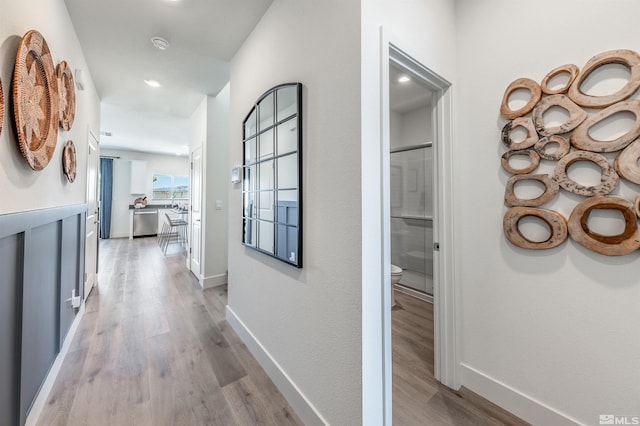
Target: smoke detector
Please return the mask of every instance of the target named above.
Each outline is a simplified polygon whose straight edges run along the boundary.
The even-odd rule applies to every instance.
[[[166,50],[169,46],[170,45],[169,41],[162,37],[158,36],[154,36],[150,38],[152,43],[157,49],[162,50]]]

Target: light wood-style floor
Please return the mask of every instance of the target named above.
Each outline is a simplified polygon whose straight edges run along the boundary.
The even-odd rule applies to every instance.
[[[434,377],[433,305],[395,290],[396,301],[402,306],[392,312],[393,370],[393,425],[417,426],[422,425],[453,426],[508,425],[529,425],[527,423],[465,388],[454,391],[440,384]]]
[[[101,242],[99,286],[94,288],[87,301],[86,310],[46,405],[37,425],[127,426],[132,425],[302,425],[301,421],[225,320],[226,287],[202,291],[195,279],[186,269],[184,255],[163,256],[154,238],[133,239],[114,239]]]
[[[102,241],[99,283],[87,301],[85,313],[37,425],[129,426],[196,425],[302,425],[301,421],[225,320],[226,286],[202,291],[195,279],[185,268],[185,257],[176,250],[164,258],[154,238],[118,239]],[[396,292],[403,309],[393,311],[393,389],[395,425],[521,425],[525,423],[467,390],[454,392],[437,383],[433,377],[433,305]]]

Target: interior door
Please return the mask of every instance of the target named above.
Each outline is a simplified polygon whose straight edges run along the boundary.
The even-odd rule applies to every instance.
[[[98,169],[99,155],[98,151],[99,143],[97,139],[92,132],[89,132],[88,143],[87,182],[87,188],[86,201],[87,205],[86,228],[85,261],[85,268],[86,278],[84,286],[84,299],[86,300],[91,290],[97,283],[98,257],[98,228],[99,224],[98,205]]]
[[[198,148],[192,152],[191,167],[191,207],[190,224],[191,232],[189,262],[189,267],[193,274],[200,279],[201,269],[201,236],[202,232],[201,219],[202,214],[201,209],[202,187],[202,148]]]

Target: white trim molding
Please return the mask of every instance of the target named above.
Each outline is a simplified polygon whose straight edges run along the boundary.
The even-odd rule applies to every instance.
[[[226,273],[207,277],[199,276],[199,282],[202,288],[205,289],[212,288],[224,285],[228,283],[228,277]]]
[[[433,213],[434,241],[438,246],[434,251],[434,377],[448,387],[455,389],[460,388],[459,367],[459,303],[455,286],[454,245],[455,240],[453,219],[454,215],[453,202],[453,120],[451,83],[415,60],[395,45],[392,41],[388,41],[388,61],[398,65],[411,74],[434,92],[436,101],[432,116],[435,132],[433,144],[434,156],[434,203],[436,207]],[[390,157],[387,149],[383,155]],[[383,108],[389,108],[388,102]]]
[[[244,323],[227,304],[226,311],[226,318],[228,322],[248,348],[248,349],[265,371],[305,425],[328,425],[328,423],[287,374],[261,343],[257,339]]]
[[[526,421],[534,424],[564,426],[573,426],[582,424],[582,423],[559,411],[513,388],[466,364],[462,363],[460,366],[460,375],[465,387],[469,389]]]

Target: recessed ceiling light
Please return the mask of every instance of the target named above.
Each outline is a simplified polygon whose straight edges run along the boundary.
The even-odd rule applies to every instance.
[[[170,45],[169,41],[162,37],[158,36],[154,36],[150,38],[152,43],[157,49],[162,50],[166,50],[169,46]]]
[[[405,83],[410,81],[411,80],[409,76],[404,75],[400,77],[399,76],[398,81],[400,83]]]
[[[146,79],[144,81],[148,86],[156,88],[161,87],[161,83],[156,80]]]

